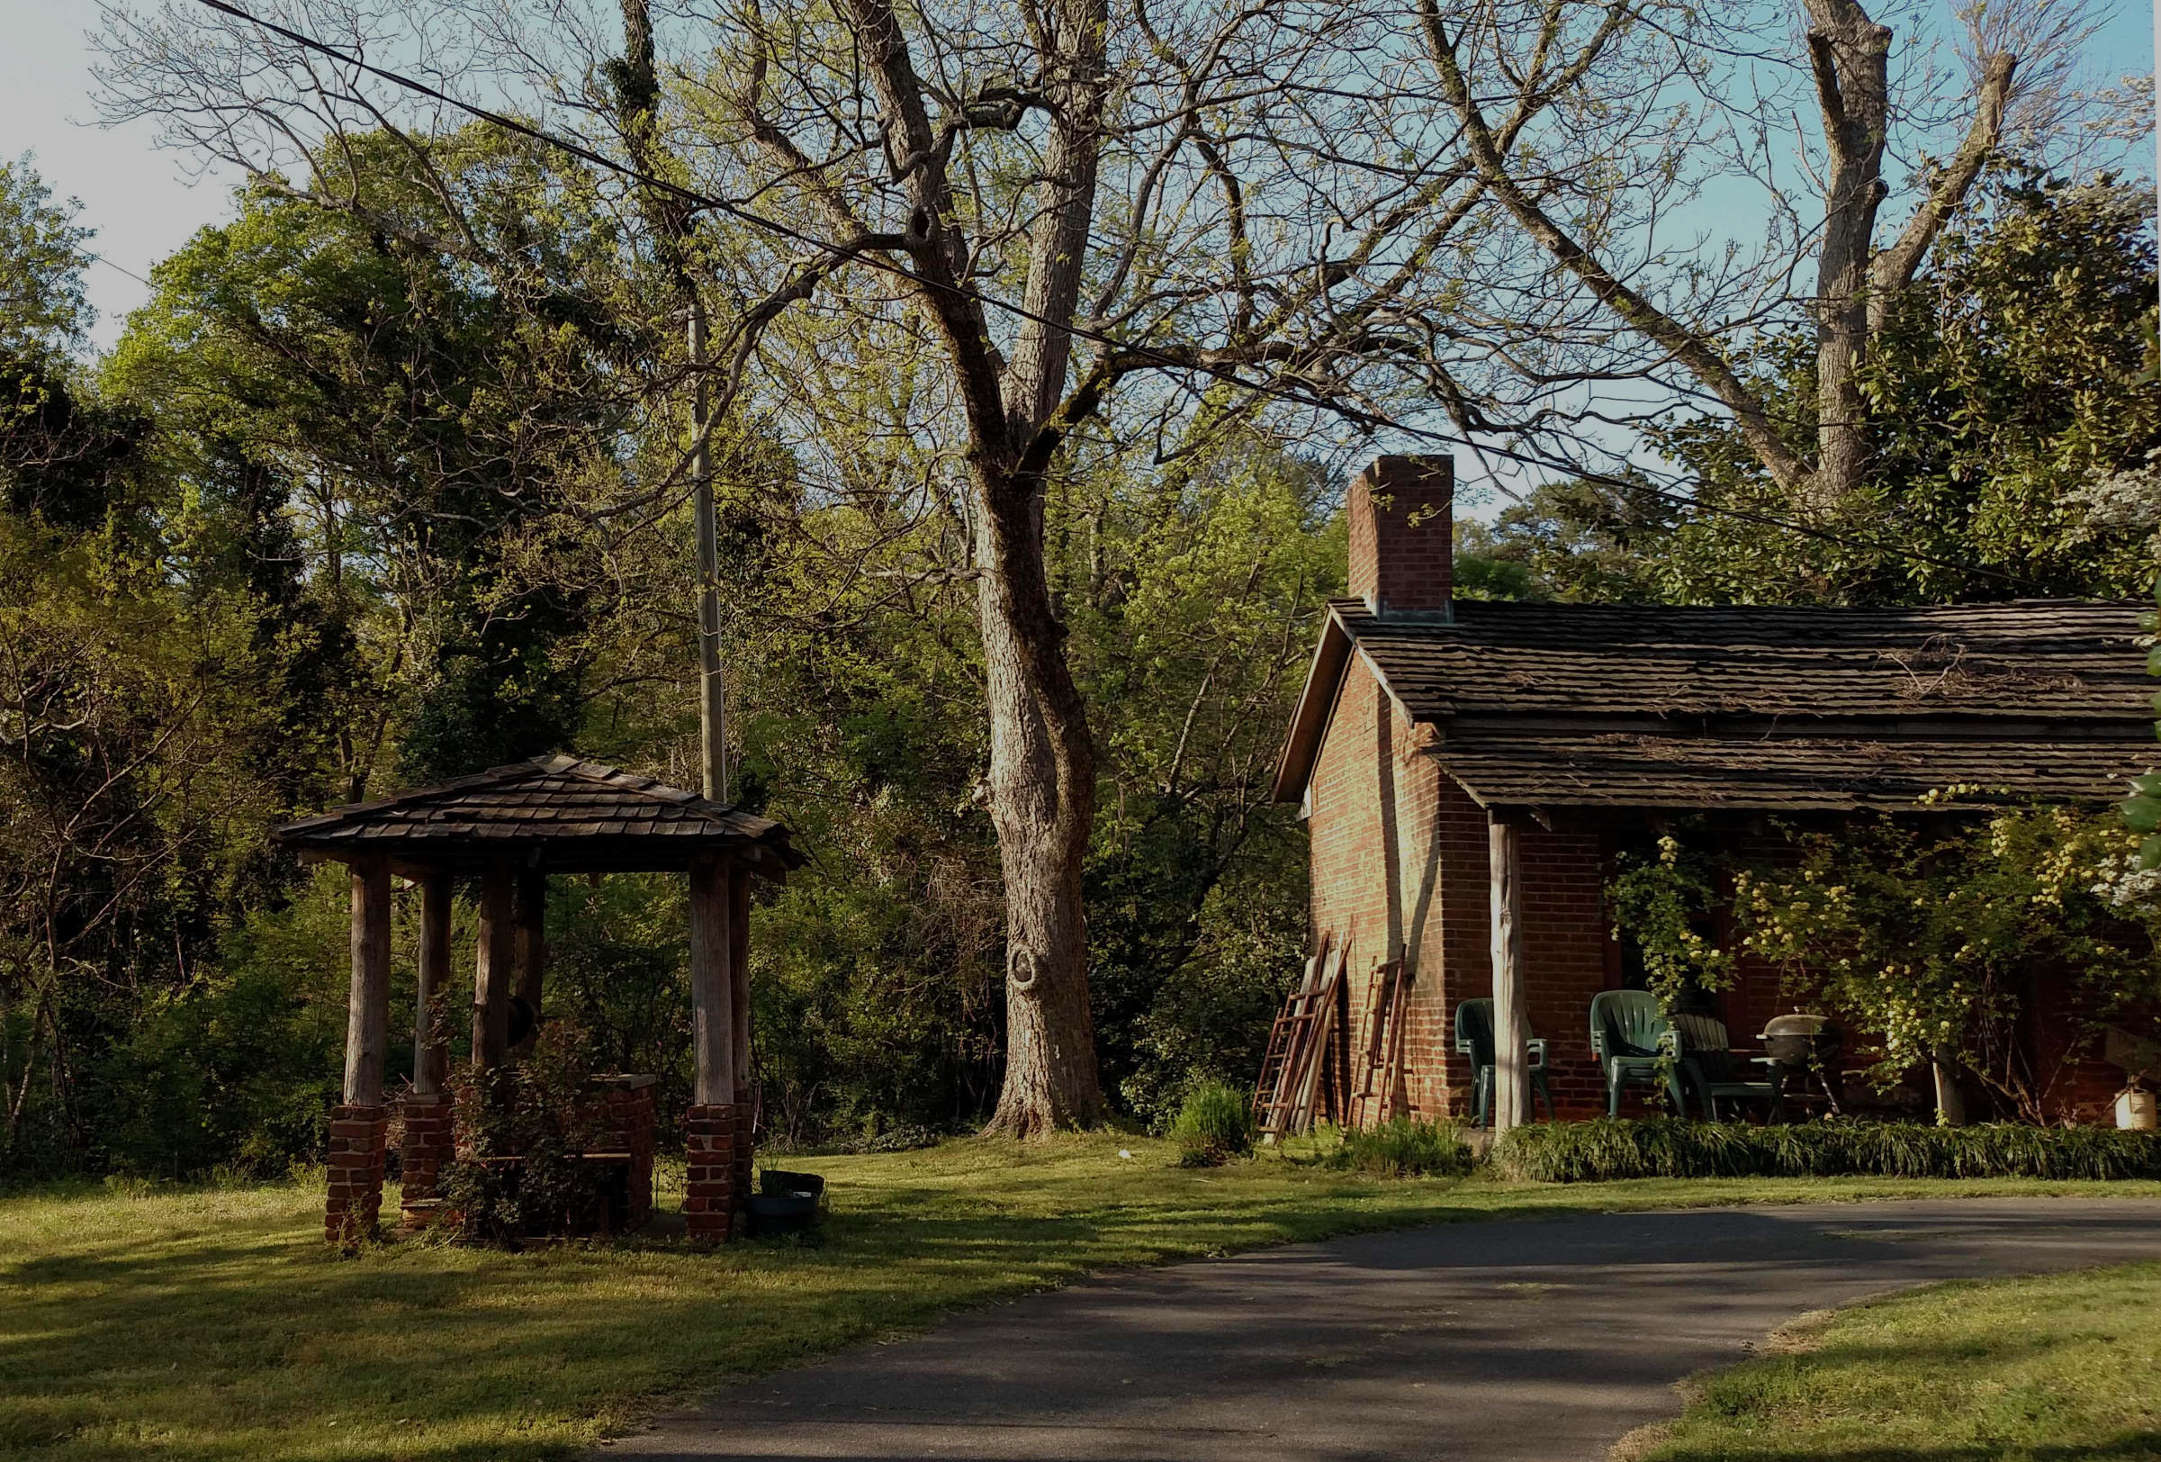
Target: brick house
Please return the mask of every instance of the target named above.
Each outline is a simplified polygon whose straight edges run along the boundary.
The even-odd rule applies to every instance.
[[[1603,1112],[1605,1090],[1587,1037],[1590,996],[1629,981],[1629,961],[1602,904],[1616,851],[1653,837],[1663,818],[1700,813],[1728,845],[1770,836],[1767,819],[1832,821],[1857,809],[1916,810],[1916,798],[1953,783],[1982,784],[2014,800],[2108,802],[2156,756],[2137,607],[2068,601],[1901,609],[1613,606],[1456,600],[1452,597],[1452,464],[1444,458],[1381,457],[1349,487],[1349,599],[1331,602],[1280,762],[1275,799],[1299,804],[1310,831],[1312,937],[1349,945],[1341,1042],[1352,1048],[1370,1028],[1368,970],[1399,956],[1409,979],[1400,1102],[1424,1116],[1467,1113],[1471,1077],[1452,1045],[1457,1002],[1493,994],[1503,1032],[1514,1004],[1548,1045],[1551,1092],[1564,1118]],[[1753,968],[1721,996],[1720,1012],[1738,1042],[1786,1005],[1774,970]],[[2121,1070],[2084,1061],[2058,1084],[2067,1111],[2091,1117],[2122,1082]],[[2044,1041],[2063,1024],[2044,998],[2035,1020]],[[1494,949],[1515,974],[1494,988]]]

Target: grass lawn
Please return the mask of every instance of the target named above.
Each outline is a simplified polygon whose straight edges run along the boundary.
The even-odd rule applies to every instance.
[[[1031,1145],[965,1140],[909,1154],[802,1160],[830,1178],[832,1214],[821,1244],[752,1243],[705,1255],[661,1244],[566,1246],[517,1256],[406,1242],[341,1260],[320,1242],[320,1194],[313,1185],[134,1193],[95,1188],[0,1197],[0,1455],[73,1462],[95,1459],[528,1459],[556,1457],[630,1424],[653,1398],[920,1326],[953,1309],[1064,1282],[1082,1273],[1383,1227],[1551,1212],[1851,1197],[2071,1192],[2157,1195],[2161,1185],[1835,1180],[1648,1181],[1573,1187],[1513,1187],[1482,1178],[1388,1182],[1325,1171],[1273,1156],[1211,1172],[1175,1169],[1168,1143],[1092,1136]]]
[[[1969,1462],[2054,1462],[2161,1458],[2161,1264],[2147,1263],[2062,1276],[1942,1285],[1804,1321],[1780,1334],[1765,1357],[1691,1382],[1692,1403],[1680,1422],[1630,1438],[1619,1453],[1648,1462]]]

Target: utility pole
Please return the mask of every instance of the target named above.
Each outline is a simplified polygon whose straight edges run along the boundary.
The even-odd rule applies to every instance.
[[[705,369],[708,327],[705,309],[693,286],[689,305],[688,352],[693,384],[691,411],[693,504],[698,584],[698,654],[699,658],[702,791],[708,800],[727,803],[730,795],[726,740],[726,687],[722,661],[716,504],[713,490],[709,439],[710,401]]]
[[[689,416],[698,606],[698,647],[702,793],[707,799],[725,804],[730,798],[726,737],[726,691],[722,665],[717,516],[712,483],[710,390],[706,371],[709,327],[705,307],[691,266],[690,247],[694,230],[693,214],[684,197],[647,181],[640,189],[640,203],[653,229],[660,256],[687,311],[687,356],[692,392]],[[619,119],[633,163],[656,178],[670,169],[655,118],[661,94],[656,66],[650,0],[621,0],[626,50],[614,78]]]

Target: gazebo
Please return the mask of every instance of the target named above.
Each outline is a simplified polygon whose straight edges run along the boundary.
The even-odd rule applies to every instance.
[[[780,880],[803,862],[783,825],[591,760],[559,755],[516,763],[381,800],[345,806],[282,826],[276,837],[304,861],[341,861],[351,869],[351,976],[342,1099],[331,1119],[325,1237],[342,1245],[374,1231],[378,1222],[390,1110],[385,1101],[392,878],[404,878],[422,894],[413,1083],[402,1103],[404,1203],[410,1213],[433,1201],[435,1176],[455,1147],[448,1094],[449,1034],[434,1013],[450,983],[451,891],[461,877],[475,887],[480,920],[471,1021],[472,1060],[483,1069],[510,1061],[513,1000],[540,1012],[546,967],[545,892],[548,875],[683,871],[689,875],[690,967],[696,1076],[685,1128],[691,1163],[684,1211],[693,1241],[724,1242],[749,1185],[751,1138],[748,942],[749,878]]]

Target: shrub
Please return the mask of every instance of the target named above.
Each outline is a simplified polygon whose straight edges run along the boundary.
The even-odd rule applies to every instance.
[[[1829,1121],[1802,1125],[1759,1127],[1665,1119],[1600,1121],[1524,1126],[1503,1135],[1492,1152],[1493,1165],[1504,1177],[1547,1182],[1589,1182],[1648,1177],[1830,1177],[2104,1179],[2161,1178],[2161,1135],[2096,1127],[2048,1128],[2006,1123],[1951,1128],[1910,1124]]]
[[[547,1024],[526,1058],[482,1072],[463,1067],[451,1078],[459,1148],[438,1186],[446,1209],[458,1215],[457,1237],[464,1242],[516,1247],[521,1239],[545,1235],[596,1231],[607,1204],[607,1179],[601,1166],[581,1159],[606,1134],[601,1109],[590,1097],[587,1038],[569,1022]]]
[[[1424,1176],[1460,1176],[1470,1173],[1475,1162],[1459,1124],[1421,1122],[1406,1118],[1398,1118],[1368,1129],[1345,1131],[1341,1144],[1322,1159],[1330,1167],[1389,1177]]]
[[[1203,1081],[1190,1088],[1170,1133],[1182,1148],[1180,1163],[1184,1166],[1217,1166],[1235,1156],[1247,1156],[1253,1152],[1255,1136],[1254,1124],[1248,1097],[1221,1081]]]

